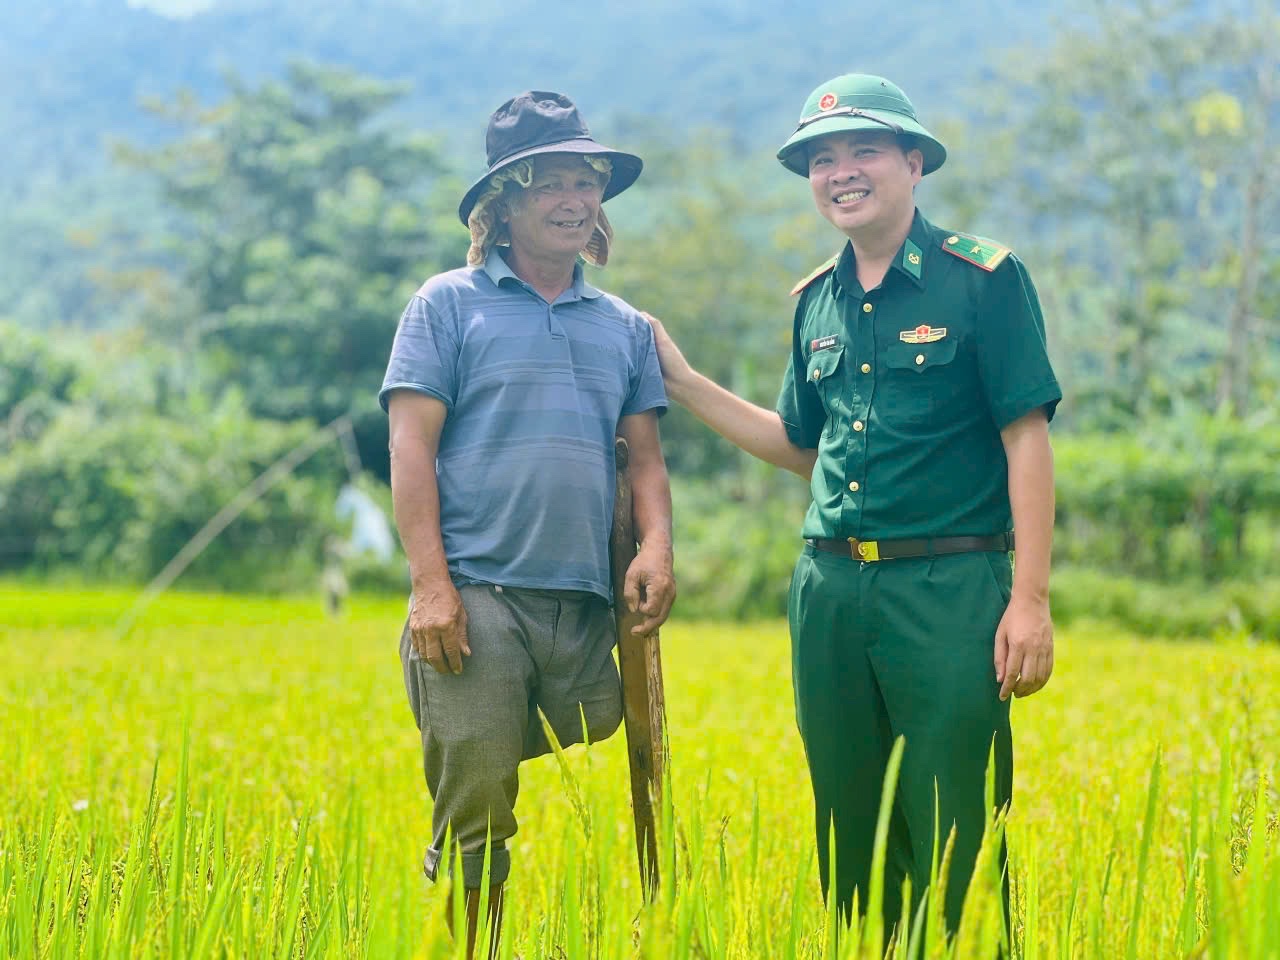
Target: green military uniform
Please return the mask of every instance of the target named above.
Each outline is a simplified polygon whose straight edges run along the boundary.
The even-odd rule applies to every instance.
[[[1061,394],[1046,352],[1043,318],[1034,287],[1021,261],[997,243],[936,228],[917,211],[908,236],[880,285],[867,292],[857,280],[852,244],[797,286],[792,353],[776,408],[792,443],[818,452],[803,531],[807,543],[794,571],[789,604],[797,717],[813,780],[819,858],[824,891],[829,889],[828,829],[834,825],[838,901],[847,909],[856,886],[865,902],[882,780],[892,744],[900,734],[907,741],[891,823],[884,914],[891,921],[901,914],[900,881],[908,875],[917,894],[927,885],[934,842],[935,800],[943,839],[957,827],[945,912],[954,930],[983,831],[986,764],[994,739],[998,803],[1010,800],[1013,769],[1008,704],[1000,700],[993,658],[995,631],[1011,595],[1011,514],[1001,429],[1039,407],[1051,418]],[[828,92],[821,113],[837,99]]]

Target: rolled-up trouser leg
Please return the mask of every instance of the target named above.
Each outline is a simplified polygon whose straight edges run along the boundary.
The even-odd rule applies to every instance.
[[[616,731],[622,719],[621,683],[612,651],[615,641],[613,612],[604,598],[584,592],[506,591],[527,615],[550,625],[551,630],[531,631],[541,639],[532,650],[537,666],[537,679],[523,754],[526,759],[552,752],[537,711],[541,709],[562,747],[584,742],[584,733],[591,743],[603,741]]]

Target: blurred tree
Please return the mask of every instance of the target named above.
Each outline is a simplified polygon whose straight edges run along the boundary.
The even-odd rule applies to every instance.
[[[1213,48],[1226,53],[1221,87],[1202,95],[1193,106],[1193,132],[1202,188],[1201,220],[1216,228],[1218,246],[1226,253],[1216,259],[1206,280],[1230,294],[1230,304],[1216,397],[1218,407],[1240,418],[1256,408],[1255,383],[1262,372],[1256,360],[1258,339],[1274,333],[1274,324],[1261,324],[1259,310],[1263,273],[1268,260],[1280,268],[1276,224],[1280,219],[1280,124],[1276,117],[1280,104],[1280,12],[1265,8],[1248,21],[1229,20],[1219,26]],[[1231,210],[1239,211],[1238,217],[1229,216]]]
[[[616,222],[630,225],[619,234],[604,284],[637,307],[660,317],[695,367],[735,392],[772,410],[789,356],[796,300],[788,294],[796,281],[840,249],[845,240],[815,213],[807,184],[773,163],[755,167],[742,161],[742,148],[731,135],[707,131],[686,139],[645,145],[646,176],[617,202]],[[678,574],[689,599],[685,608],[699,615],[775,616],[785,611],[786,586],[799,546],[799,531],[808,495],[806,481],[755,459],[724,440],[677,406],[662,422],[664,452],[673,475]]]
[[[48,424],[59,407],[66,403],[79,371],[76,362],[66,353],[58,349],[45,338],[9,322],[0,321],[0,453],[19,442],[36,438]]]
[[[462,263],[468,239],[445,201],[459,191],[435,189],[448,178],[433,140],[395,136],[377,121],[402,92],[398,88],[339,69],[295,63],[284,78],[251,88],[231,76],[229,99],[210,109],[187,97],[152,107],[183,127],[185,135],[161,149],[121,149],[122,159],[155,175],[166,198],[185,214],[182,230],[171,242],[180,266],[173,285],[153,291],[149,327],[185,351],[187,383],[214,394],[233,386],[242,392],[251,414],[272,419],[327,421],[344,412],[352,412],[362,459],[386,477],[386,425],[374,399],[386,362],[400,306],[427,275]]]
[[[788,294],[795,281],[839,249],[843,239],[815,215],[805,183],[774,166],[766,168],[771,181],[756,182],[745,176],[731,143],[719,133],[704,133],[667,149],[645,145],[646,173],[636,188],[614,202],[631,229],[618,235],[617,250],[601,283],[637,307],[662,319],[691,361],[706,374],[736,392],[772,408],[790,348],[795,301]],[[687,472],[714,473],[730,463],[751,460],[681,411],[662,425],[672,465]],[[794,191],[779,190],[780,182]]]
[[[213,514],[270,465],[315,432],[308,423],[286,424],[251,418],[235,391],[228,391],[214,409],[193,408],[186,416],[159,416],[142,405],[103,418],[89,401],[66,405],[37,439],[14,446],[0,461],[0,546],[0,569],[73,567],[79,575],[142,581],[161,569]],[[229,589],[285,589],[307,581],[317,565],[325,537],[335,530],[332,514],[334,479],[341,472],[341,454],[333,443],[248,508],[194,563],[188,578]]]
[[[1115,428],[1135,416],[1170,413],[1175,399],[1189,395],[1205,406],[1227,406],[1238,415],[1247,414],[1259,339],[1275,333],[1251,327],[1268,264],[1280,257],[1277,234],[1263,226],[1276,221],[1277,193],[1274,169],[1280,156],[1274,121],[1280,18],[1262,4],[1230,4],[1211,11],[1189,0],[1132,0],[1123,4],[1093,2],[1057,33],[1054,45],[1034,58],[1016,57],[1007,68],[1001,108],[1015,123],[1019,207],[1049,269],[1041,283],[1057,317],[1056,328],[1067,336],[1078,383],[1093,405],[1092,423]]]

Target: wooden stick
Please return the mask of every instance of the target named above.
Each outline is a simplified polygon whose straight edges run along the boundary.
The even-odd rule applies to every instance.
[[[642,614],[628,612],[623,593],[626,573],[637,552],[632,505],[632,494],[628,467],[629,451],[625,440],[617,438],[615,444],[616,486],[614,517],[610,543],[612,579],[619,664],[622,682],[624,715],[638,860],[646,895],[652,898],[659,884],[655,807],[660,810],[665,762],[664,724],[665,720],[664,692],[658,630],[639,637],[632,635],[632,628],[644,619]]]

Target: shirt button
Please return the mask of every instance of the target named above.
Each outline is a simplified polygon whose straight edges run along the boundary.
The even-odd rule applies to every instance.
[[[853,424],[853,428],[855,432],[860,432],[863,430],[864,426],[863,422],[859,420],[855,420]]]
[[[871,367],[869,363],[864,362],[861,366],[861,370],[864,374],[871,372]]]
[[[863,308],[863,313],[868,313],[872,312],[874,306],[870,303],[864,303]]]
[[[856,493],[860,488],[858,481],[854,481],[849,484],[849,490]]]
[[[925,362],[925,358],[923,354],[918,354],[915,358],[915,365],[921,365]]]
[[[821,375],[821,372],[818,368],[813,371],[812,377],[815,381],[820,379]]]

